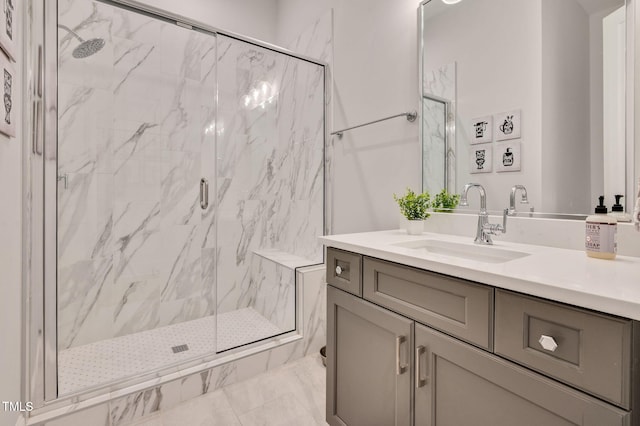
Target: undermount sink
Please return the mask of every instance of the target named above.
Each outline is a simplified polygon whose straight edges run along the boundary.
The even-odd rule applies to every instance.
[[[502,263],[528,256],[530,254],[522,252],[485,245],[479,245],[458,243],[431,239],[404,242],[393,244],[395,246],[418,250],[436,254],[460,258],[488,263]]]

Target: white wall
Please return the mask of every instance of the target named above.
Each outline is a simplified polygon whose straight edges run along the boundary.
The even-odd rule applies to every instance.
[[[590,128],[589,124],[590,114],[589,104],[590,96],[589,68],[589,17],[581,6],[575,1],[542,0],[542,108],[542,155],[541,159],[542,179],[542,205],[539,211],[549,212],[584,213],[592,210],[590,198]]]
[[[22,145],[28,142],[23,140],[21,128],[22,118],[21,110],[22,106],[21,88],[22,82],[13,86],[14,94],[12,109],[17,112],[17,138],[9,138],[0,134],[0,198],[1,202],[0,215],[0,283],[0,401],[21,401],[21,384],[22,310],[22,273],[21,268],[22,252]],[[15,425],[18,413],[7,413],[0,404],[0,426]],[[21,36],[18,40],[18,50],[16,72],[18,76],[22,76],[22,41]],[[23,29],[22,12],[19,18],[14,18],[15,28]],[[24,10],[24,2],[13,3]]]
[[[330,9],[334,8],[334,61],[332,69],[334,81],[332,100],[333,122],[332,131],[418,108],[417,21],[417,0],[321,0],[311,3],[301,0],[279,0],[278,30],[280,43],[284,42],[302,28]],[[421,152],[418,121],[410,123],[402,117],[345,133],[342,139],[332,138],[332,165],[334,185],[331,216],[334,233],[352,232],[396,228],[398,224],[398,209],[393,199],[393,194],[403,192],[408,185],[415,190],[421,189]]]
[[[457,66],[456,176],[457,192],[460,192],[465,183],[476,182],[484,186],[487,193],[487,206],[489,210],[500,211],[508,206],[510,189],[515,184],[526,185],[531,206],[539,210],[542,198],[540,190],[541,112],[540,1],[524,0],[477,0],[448,8],[425,25],[425,39],[429,41],[425,58],[425,70],[436,69],[445,64],[456,62]],[[493,173],[469,174],[470,123],[472,119],[521,108],[522,130],[521,146],[522,152],[521,172],[495,173],[495,167]],[[469,196],[470,209],[478,210],[479,198],[475,193]],[[492,142],[495,156],[497,142]],[[512,35],[505,39],[504,34]]]

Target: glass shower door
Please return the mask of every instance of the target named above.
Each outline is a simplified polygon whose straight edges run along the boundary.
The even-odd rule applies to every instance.
[[[323,234],[324,214],[324,67],[313,63],[227,36],[217,35],[219,58],[217,66],[218,74],[217,198],[217,344],[220,352],[295,330],[297,310],[296,271],[299,267],[322,263],[323,251],[316,237]]]
[[[201,194],[209,182],[209,199],[215,200],[215,159],[216,39],[213,35],[187,29],[130,10],[88,0],[58,0],[58,8],[58,292],[58,388],[61,395],[162,368],[215,351],[215,209],[201,204]]]

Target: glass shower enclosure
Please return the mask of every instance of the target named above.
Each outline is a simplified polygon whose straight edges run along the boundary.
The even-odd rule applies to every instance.
[[[81,0],[57,0],[57,102],[56,203],[54,212],[56,232],[56,285],[57,395],[68,395],[168,368],[177,368],[186,361],[209,357],[297,330],[296,268],[323,262],[323,250],[315,238],[324,232],[325,69],[322,64],[238,37],[122,6],[116,2]]]

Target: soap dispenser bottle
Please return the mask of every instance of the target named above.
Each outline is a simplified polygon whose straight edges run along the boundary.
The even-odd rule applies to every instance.
[[[626,213],[625,214],[623,206],[620,203],[620,199],[625,196],[621,195],[615,195],[616,203],[612,206],[610,215],[608,216],[615,217],[618,222],[632,222],[632,216]]]
[[[607,215],[607,209],[604,205],[604,196],[599,196],[599,204],[595,209],[595,214],[586,218],[585,239],[585,248],[587,256],[595,258],[606,259],[615,259],[617,251],[617,222],[616,218]]]

